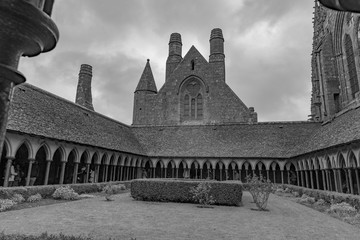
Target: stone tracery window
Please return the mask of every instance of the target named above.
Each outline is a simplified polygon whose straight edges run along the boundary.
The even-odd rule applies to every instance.
[[[355,92],[356,94],[359,90],[359,86],[358,82],[357,73],[356,67],[354,54],[352,41],[349,35],[347,33],[345,36],[344,43],[345,47],[346,59],[348,70],[349,78],[351,93],[352,98],[355,98]]]
[[[181,112],[182,116],[181,117],[182,121],[195,120],[202,120],[203,118],[204,103],[203,98],[203,86],[201,82],[196,78],[193,77],[186,81],[186,82],[182,87],[181,93],[182,97],[181,104],[182,111]]]

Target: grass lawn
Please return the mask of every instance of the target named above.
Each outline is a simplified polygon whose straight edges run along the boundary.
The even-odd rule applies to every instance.
[[[360,229],[322,213],[282,197],[271,195],[268,206],[269,212],[252,211],[255,206],[249,193],[244,191],[242,207],[236,207],[216,206],[212,209],[206,208],[199,208],[194,204],[165,203],[136,201],[131,198],[129,193],[115,195],[114,201],[106,201],[103,196],[83,200],[23,209],[0,213],[0,231],[7,233],[38,234],[46,232],[53,234],[63,233],[67,235],[77,235],[91,236],[95,239],[135,239],[140,240],[145,239],[252,239],[354,239],[359,240]]]

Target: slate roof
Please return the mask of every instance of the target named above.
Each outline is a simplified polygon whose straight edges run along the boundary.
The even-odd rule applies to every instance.
[[[360,141],[360,105],[324,124],[311,122],[277,122],[246,124],[239,123],[218,125],[171,126],[157,126],[131,127],[85,108],[29,84],[24,84],[14,88],[14,94],[10,106],[7,130],[87,145],[113,150],[154,157],[195,157],[214,158],[218,157],[227,158],[289,158],[324,149],[353,142]]]
[[[29,84],[26,83],[14,88],[14,94],[10,106],[8,123],[7,128],[9,130],[46,137],[52,139],[56,139],[114,150],[144,155],[143,149],[131,131],[131,127],[111,119],[98,113],[89,110],[74,103],[59,97]]]
[[[356,141],[360,141],[360,105],[356,108],[350,109],[346,112],[335,118],[331,121],[325,123],[313,133],[309,139],[308,139],[301,145],[299,147],[297,154],[304,154],[306,153],[320,150],[325,149],[339,145],[347,144]]]
[[[150,91],[156,93],[157,93],[157,89],[149,61],[151,60],[147,59],[147,62],[140,79],[135,92],[140,91]]]
[[[251,158],[288,158],[297,153],[298,147],[304,142],[320,127],[320,123],[300,122],[294,122],[288,123],[280,122],[274,123],[239,124],[188,126],[133,127],[133,131],[146,152],[150,156],[175,157],[196,157]]]

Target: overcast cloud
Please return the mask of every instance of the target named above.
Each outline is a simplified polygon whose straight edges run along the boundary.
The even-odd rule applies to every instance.
[[[275,121],[306,120],[310,113],[311,77],[310,67],[311,60],[313,1],[309,0],[184,0],[180,1],[172,0],[78,0],[74,1],[56,0],[54,6],[52,17],[60,31],[60,39],[56,48],[52,51],[33,58],[21,58],[19,69],[27,78],[27,82],[69,100],[74,101],[75,97],[79,70],[82,63],[93,65],[93,104],[96,111],[127,124],[132,124],[133,94],[147,60],[149,58],[158,89],[163,85],[165,74],[165,62],[167,57],[169,36],[174,32],[178,32],[182,35],[183,49],[183,57],[193,44],[208,60],[209,52],[209,40],[211,29],[218,27],[223,30],[225,41],[226,71],[226,82],[248,107],[253,106],[258,113],[259,121]]]

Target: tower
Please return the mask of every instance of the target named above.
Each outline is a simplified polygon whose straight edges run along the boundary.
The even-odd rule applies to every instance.
[[[209,62],[214,70],[215,77],[216,81],[221,81],[225,82],[225,65],[224,44],[224,40],[223,36],[222,31],[220,28],[216,28],[211,31],[210,41],[209,39],[210,45],[210,51]]]
[[[182,61],[182,46],[181,35],[178,33],[172,33],[170,37],[169,46],[169,54],[166,63],[166,74],[165,81],[168,81],[168,79],[170,75],[181,61]]]
[[[157,90],[155,82],[150,65],[150,61],[151,60],[147,59],[147,62],[140,79],[136,89],[134,93],[134,99],[133,120],[133,124],[143,124],[147,123],[148,119],[147,120],[148,111],[151,109],[148,109],[149,103],[151,96],[156,96],[157,92]]]

